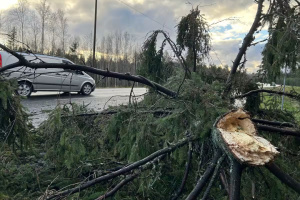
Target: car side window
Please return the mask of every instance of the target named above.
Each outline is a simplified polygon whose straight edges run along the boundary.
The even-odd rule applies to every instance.
[[[73,63],[67,60],[62,60],[62,63],[67,64],[68,64],[72,65]]]

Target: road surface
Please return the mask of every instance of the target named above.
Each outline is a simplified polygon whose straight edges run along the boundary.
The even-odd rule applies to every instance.
[[[58,92],[42,92],[32,93],[31,97],[26,99],[22,100],[22,104],[30,115],[30,119],[31,119],[34,126],[37,127],[44,121],[48,118],[49,112],[51,112],[56,106],[70,103],[74,103],[88,105],[87,108],[93,109],[97,112],[101,111],[109,106],[115,106],[123,104],[128,104],[129,100],[129,95],[132,88],[105,88],[103,89],[96,89],[90,96],[86,96],[80,95],[76,93],[67,94],[63,94]],[[135,88],[134,93],[136,96],[144,94],[147,92],[146,88]],[[138,100],[142,100],[143,96],[139,96]]]

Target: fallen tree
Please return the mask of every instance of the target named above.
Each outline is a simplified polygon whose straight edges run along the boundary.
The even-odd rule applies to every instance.
[[[242,189],[241,185],[248,184],[247,180],[243,180],[243,174],[258,180],[267,179],[257,183],[264,189],[270,181],[280,181],[278,188],[284,189],[288,193],[286,197],[294,197],[300,194],[298,177],[293,178],[278,167],[275,163],[277,158],[282,165],[287,161],[282,158],[275,146],[282,141],[262,136],[261,131],[265,131],[284,134],[275,136],[283,138],[286,146],[296,142],[294,137],[284,138],[286,135],[293,136],[299,136],[297,126],[293,126],[293,130],[289,130],[291,122],[284,119],[288,123],[281,123],[277,121],[257,120],[257,126],[253,122],[250,115],[241,109],[232,110],[231,99],[248,97],[261,92],[268,92],[280,95],[284,94],[299,100],[298,95],[266,90],[243,91],[244,95],[234,95],[238,90],[233,91],[234,79],[237,74],[237,69],[241,64],[241,60],[247,49],[253,41],[255,32],[261,26],[263,0],[259,0],[257,12],[254,22],[236,58],[226,83],[215,82],[208,84],[201,80],[201,76],[194,75],[190,73],[182,56],[168,36],[162,31],[155,32],[151,37],[156,37],[159,32],[163,34],[183,66],[183,74],[176,75],[164,86],[143,77],[91,68],[87,66],[45,63],[30,63],[21,55],[0,44],[0,47],[20,60],[16,63],[0,68],[0,76],[7,70],[19,66],[29,67],[33,69],[44,68],[57,68],[86,71],[107,77],[112,77],[142,83],[152,88],[159,93],[146,96],[143,104],[147,109],[143,109],[137,105],[129,105],[126,110],[108,111],[101,114],[92,122],[88,119],[92,114],[77,114],[75,106],[71,109],[61,108],[52,113],[49,120],[40,129],[40,138],[44,143],[42,149],[47,153],[47,161],[53,163],[54,167],[51,172],[71,173],[68,178],[75,174],[77,169],[89,168],[88,175],[81,177],[82,173],[76,177],[79,182],[75,183],[51,186],[55,179],[49,183],[44,193],[40,195],[40,199],[83,198],[86,193],[94,193],[93,199],[102,199],[118,195],[119,199],[132,197],[137,194],[140,199],[176,199],[180,198],[191,199],[196,199],[201,196],[205,199],[212,195],[216,198],[222,198],[228,195],[231,200],[256,196],[255,189],[255,183],[251,183],[252,187]],[[110,166],[103,161],[108,158],[119,165],[113,170],[109,170],[99,175],[94,171],[101,166]],[[276,180],[271,177],[266,178],[266,172],[260,172],[260,166],[264,166],[279,179]],[[172,111],[157,111],[153,108],[158,105],[164,107],[171,107]],[[91,163],[98,158],[101,159],[95,168]],[[154,117],[155,112],[162,117],[158,118]],[[166,164],[161,164],[160,159],[164,159]],[[184,88],[179,96],[179,88]],[[261,194],[266,191],[262,190],[256,193]],[[129,193],[124,195],[123,189]],[[214,194],[212,190],[221,192]],[[91,160],[84,160],[87,156]],[[259,176],[252,171],[259,172]]]

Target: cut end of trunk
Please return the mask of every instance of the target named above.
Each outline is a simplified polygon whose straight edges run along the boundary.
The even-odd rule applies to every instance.
[[[233,157],[242,164],[255,165],[264,165],[269,162],[273,160],[275,156],[280,153],[276,149],[270,142],[265,139],[261,137],[257,136],[257,131],[255,126],[250,119],[250,115],[241,109],[228,113],[219,119],[214,127],[215,129],[213,132],[215,139],[217,139],[217,144],[223,148],[229,155],[229,156]]]

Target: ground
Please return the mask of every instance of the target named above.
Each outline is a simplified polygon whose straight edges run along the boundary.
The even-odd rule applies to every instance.
[[[85,96],[74,93],[70,94],[64,94],[57,92],[41,92],[33,93],[32,96],[26,99],[22,100],[22,105],[26,108],[28,113],[30,114],[30,118],[34,126],[37,127],[44,121],[48,118],[48,114],[58,105],[62,105],[67,104],[71,102],[74,103],[87,105],[89,109],[92,109],[96,111],[101,111],[109,106],[115,106],[123,104],[127,104],[129,101],[129,95],[132,88],[105,88],[101,89],[97,89],[89,96]],[[147,92],[147,88],[134,88],[134,93],[136,96],[144,94]],[[139,99],[141,100],[144,96],[140,96]]]

